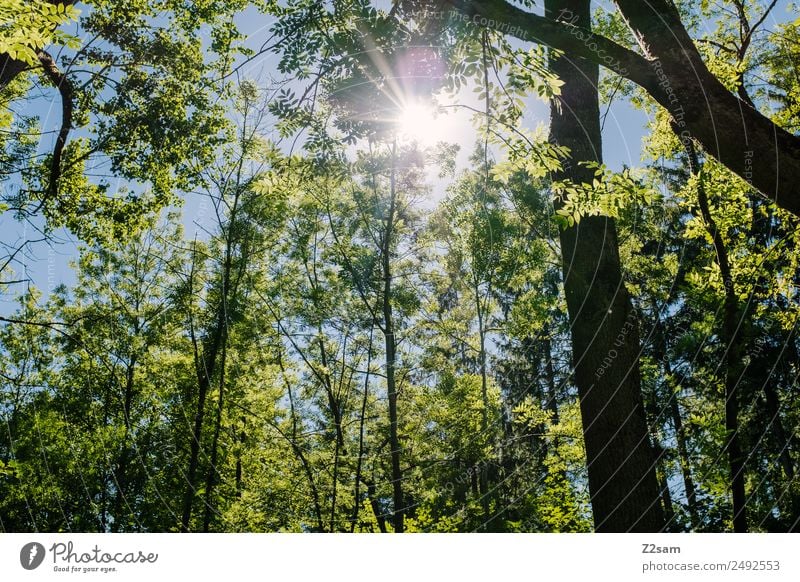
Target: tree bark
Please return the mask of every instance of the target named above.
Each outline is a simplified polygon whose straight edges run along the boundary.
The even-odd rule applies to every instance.
[[[207,397],[215,372],[220,349],[227,340],[227,296],[230,280],[229,250],[228,249],[223,275],[223,300],[217,308],[210,335],[202,343],[202,348],[198,351],[198,343],[195,336],[194,323],[190,321],[191,329],[191,337],[194,348],[195,363],[197,378],[197,405],[192,433],[188,466],[187,471],[187,483],[184,495],[181,528],[183,532],[188,532],[191,520],[193,502],[197,491],[196,486],[202,435],[205,413],[205,405]],[[192,270],[192,278],[194,273],[194,264]],[[193,288],[192,282],[189,288]]]
[[[222,342],[219,369],[220,369],[218,391],[209,464],[208,470],[206,474],[204,502],[203,532],[209,532],[211,526],[212,516],[215,511],[213,497],[213,491],[219,477],[218,460],[219,440],[222,426],[222,422],[224,407],[225,377],[227,358],[227,342]]]
[[[638,326],[622,277],[614,220],[604,217],[588,217],[560,232],[565,291],[571,329],[575,378],[579,393],[587,457],[589,484],[596,532],[658,532],[665,526],[659,502],[660,498],[655,469],[656,461],[649,439],[640,387],[638,360],[639,347]],[[564,82],[558,101],[551,105],[550,140],[571,150],[571,161],[553,178],[592,183],[593,171],[578,164],[583,161],[601,162],[602,154],[597,83],[600,69],[594,62],[564,57],[551,57],[550,69]],[[590,24],[590,0],[548,0],[544,6],[553,15],[567,9],[579,23]]]
[[[31,67],[25,62],[12,57],[5,52],[0,55],[0,92],[9,84],[20,74]],[[49,4],[66,6],[75,4],[77,0],[44,0]],[[35,0],[38,2],[42,0]]]
[[[188,465],[186,490],[184,494],[181,530],[188,533],[191,520],[193,502],[196,492],[196,484],[199,465],[199,457],[205,413],[205,403],[213,375],[217,351],[221,342],[222,328],[215,330],[207,349],[203,349],[203,354],[196,359],[198,388],[197,397],[197,407],[195,415],[190,447],[190,453]],[[192,340],[196,345],[196,340],[193,336]]]

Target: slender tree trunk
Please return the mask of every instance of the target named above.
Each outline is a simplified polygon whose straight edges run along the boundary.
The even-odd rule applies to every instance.
[[[691,462],[688,451],[686,432],[683,424],[682,417],[679,406],[678,394],[676,393],[670,396],[669,407],[671,418],[675,432],[678,452],[684,486],[691,523],[693,529],[699,527],[700,521],[697,500],[697,490],[691,472]],[[666,372],[671,375],[671,370]]]
[[[397,390],[395,370],[396,364],[396,342],[392,301],[393,297],[393,278],[391,264],[391,254],[393,247],[395,213],[396,209],[396,141],[392,146],[390,177],[390,202],[382,244],[381,255],[384,284],[382,302],[386,358],[386,369],[390,430],[389,440],[391,449],[392,483],[393,493],[393,525],[396,533],[402,533],[404,529],[404,507],[402,485],[402,474],[400,465],[401,449],[398,434]]]
[[[476,272],[473,280],[477,315],[478,319],[480,376],[481,374],[482,420],[481,430],[484,435],[488,435],[489,428],[488,413],[489,407],[486,338],[486,331],[485,326],[488,306],[481,295],[479,279]],[[485,30],[482,35],[482,55],[485,92],[486,130],[484,140],[484,185],[482,202],[485,206],[490,182],[489,153],[489,143],[491,123],[491,96],[488,90],[490,65],[488,55],[489,38]],[[490,520],[489,487],[488,463],[481,463],[479,477],[479,490],[483,513],[483,522],[480,529],[486,531]],[[491,266],[487,274],[487,291],[484,297],[490,296],[492,288],[491,283]],[[489,244],[493,245],[494,241],[490,238]]]
[[[679,405],[679,387],[673,385],[673,372],[669,359],[663,325],[656,306],[654,308],[656,320],[656,329],[657,355],[662,364],[665,377],[665,385],[669,392],[667,396],[669,414],[675,431],[679,462],[687,500],[687,504],[692,530],[700,525],[696,487],[691,472],[691,461],[689,456],[686,433]],[[673,286],[678,287],[677,277]]]
[[[385,518],[376,499],[376,488],[373,480],[369,482],[366,482],[368,490],[368,495],[372,509],[381,533],[387,533]]]
[[[225,234],[225,248],[220,276],[221,285],[219,301],[215,308],[210,337],[203,343],[202,356],[197,364],[198,384],[198,407],[195,418],[183,512],[182,523],[182,530],[187,532],[191,518],[193,501],[196,492],[196,482],[199,465],[199,456],[205,410],[205,402],[219,364],[220,356],[224,361],[229,335],[229,306],[235,296],[245,268],[244,258],[234,274],[233,253],[237,241],[232,230],[237,220],[241,191],[237,190],[234,196],[226,227],[220,221],[220,228]],[[212,443],[210,465],[207,472],[203,530],[207,531],[210,524],[210,503],[213,486],[223,401],[224,363],[223,361],[220,381],[217,415]],[[195,361],[198,362],[197,343],[192,329],[192,340],[195,347]],[[241,178],[237,176],[236,183],[241,185]],[[239,173],[243,163],[239,161]]]
[[[558,403],[557,388],[555,370],[553,365],[552,344],[550,337],[546,337],[542,343],[543,355],[545,359],[544,368],[547,387],[547,393],[544,395],[545,399],[545,407],[551,414],[551,418],[550,422],[552,426],[557,426],[560,422]],[[544,463],[547,456],[551,454],[557,458],[560,456],[559,451],[559,436],[556,434],[553,438],[553,443],[552,448],[548,447],[547,439],[543,439],[541,447],[542,451],[542,456],[540,463]],[[567,477],[565,469],[560,465],[556,473],[559,482],[567,482]]]
[[[322,510],[319,493],[314,478],[314,474],[302,448],[297,441],[297,415],[294,402],[293,390],[288,379],[281,352],[279,351],[277,355],[277,362],[286,388],[290,406],[290,415],[292,423],[292,431],[291,438],[287,439],[295,454],[302,464],[311,493],[314,507],[317,526],[319,532],[325,532]]]
[[[362,476],[364,449],[366,410],[368,401],[370,373],[370,369],[372,360],[372,352],[374,327],[370,327],[369,343],[367,349],[367,359],[361,408],[359,422],[359,446],[355,477],[354,494],[354,505],[350,531],[353,533],[357,524],[361,504],[360,499],[360,487]]]
[[[560,421],[559,416],[558,399],[555,372],[553,364],[552,347],[551,339],[548,337],[543,340],[543,347],[545,359],[545,373],[548,390],[546,397],[546,409],[552,413],[552,424],[557,425]]]
[[[324,334],[321,324],[318,327],[318,344],[320,352],[320,361],[324,370],[327,370],[322,375],[322,383],[326,392],[329,407],[334,423],[336,445],[339,449],[344,447],[344,438],[342,426],[342,413],[339,400],[334,390],[333,383],[329,371],[329,361],[327,351],[323,340]],[[319,295],[315,292],[315,297]]]
[[[765,395],[764,402],[764,410],[766,418],[766,426],[771,427],[774,444],[777,455],[785,480],[780,484],[781,497],[787,499],[781,503],[781,514],[788,527],[786,532],[792,532],[796,530],[800,516],[800,499],[793,488],[796,472],[791,452],[791,436],[788,435],[781,418],[778,395],[771,380],[767,378],[763,387]]]
[[[334,532],[336,531],[336,508],[337,502],[340,454],[340,444],[338,438],[335,443],[334,458],[334,463],[332,479],[332,487],[331,504],[329,524],[329,531]]]
[[[675,516],[671,495],[668,484],[664,457],[666,452],[659,440],[656,428],[656,424],[663,413],[660,404],[657,391],[655,389],[644,396],[645,405],[650,421],[648,424],[651,434],[651,441],[653,444],[657,459],[656,470],[657,481],[661,497],[661,502],[666,524],[665,530],[669,531]]]
[[[589,484],[596,532],[654,532],[662,530],[664,523],[655,468],[656,461],[649,439],[640,386],[638,325],[622,277],[614,220],[603,217],[586,217],[573,227],[566,228],[560,233],[565,292],[571,327],[576,384],[579,392],[588,468]],[[587,61],[564,57],[551,57],[550,69],[564,82],[558,102],[551,105],[550,141],[570,148],[571,158],[563,171],[555,175],[556,179],[568,178],[575,182],[592,182],[593,171],[578,164],[583,161],[602,161],[598,91],[598,66]],[[590,26],[590,0],[546,0],[545,11],[554,17],[566,9],[579,25]]]
[[[790,481],[794,480],[795,474],[794,464],[791,457],[790,440],[784,427],[781,417],[778,396],[774,385],[768,379],[764,384],[765,401],[768,424],[772,424],[772,430],[777,447],[779,460],[785,476]]]
[[[216,358],[215,347],[219,342],[220,330],[216,330],[210,344],[210,349],[202,355],[196,354],[196,363],[198,379],[197,404],[191,438],[190,453],[187,472],[187,484],[184,496],[181,526],[181,531],[188,532],[191,519],[193,502],[196,492],[196,484],[199,465],[199,457],[205,412],[205,404],[213,372],[214,362]],[[192,330],[192,340],[195,345],[195,352],[199,351],[196,346],[197,342]]]
[[[659,486],[662,496],[662,502],[667,528],[674,522],[675,514],[671,494],[667,479],[667,475],[663,460],[663,452],[659,457],[659,464],[657,470],[657,477]]]
[[[193,503],[197,488],[197,476],[199,468],[199,460],[206,401],[216,367],[218,354],[222,345],[227,339],[227,292],[229,283],[230,267],[230,249],[226,253],[226,261],[223,277],[223,300],[217,311],[211,334],[207,341],[203,342],[201,354],[198,345],[193,320],[190,324],[190,333],[193,346],[198,385],[197,398],[197,406],[192,433],[187,474],[187,484],[184,496],[181,526],[181,531],[188,532],[192,514]],[[192,269],[192,280],[194,273],[194,264]]]
[[[246,431],[246,419],[243,415],[240,419],[242,424],[242,428],[238,435],[239,446],[237,451],[235,473],[235,489],[237,498],[241,498],[243,489],[243,476],[242,453],[246,445],[247,438]]]
[[[707,231],[712,238],[717,264],[720,271],[724,289],[723,320],[721,335],[724,351],[722,365],[724,369],[725,400],[724,411],[727,439],[725,447],[728,456],[733,509],[733,527],[735,533],[744,533],[748,531],[748,524],[746,508],[745,473],[745,458],[742,452],[739,433],[739,399],[737,387],[742,378],[741,358],[744,352],[739,327],[741,310],[733,279],[726,246],[711,214],[703,177],[703,173],[693,146],[690,142],[685,142],[692,173],[698,177],[698,204]]]
[[[109,487],[114,479],[112,470],[104,474],[103,490],[101,497],[101,522],[102,532],[106,533],[110,531],[109,522],[109,514],[111,510],[109,496]],[[106,390],[103,405],[103,426],[109,426],[109,404],[111,401],[111,392],[110,387],[106,383]],[[16,431],[12,432],[10,430],[10,434],[16,434]],[[14,408],[16,413],[17,407]]]
[[[476,278],[474,289],[478,322],[479,344],[479,362],[481,381],[481,392],[482,404],[481,429],[484,435],[488,435],[489,427],[488,411],[489,405],[488,388],[487,352],[486,347],[485,310],[478,283]],[[486,531],[490,518],[488,466],[485,462],[481,464],[478,477],[479,483],[479,494],[483,511],[484,520],[481,526],[482,531]]]
[[[129,455],[128,441],[131,431],[131,412],[134,393],[134,380],[137,358],[133,354],[126,370],[126,378],[123,399],[123,418],[125,429],[121,448],[117,463],[117,469],[114,473],[117,489],[114,501],[114,518],[113,531],[118,532],[123,531],[122,516],[126,502],[125,497],[127,491]],[[138,336],[138,328],[133,335]]]
[[[220,371],[217,403],[216,407],[209,465],[206,475],[204,502],[203,532],[209,532],[211,523],[212,515],[214,512],[213,491],[217,481],[219,473],[217,466],[218,458],[219,439],[221,430],[224,405],[225,372],[227,356],[227,342],[223,342],[220,358],[219,367]]]
[[[669,406],[671,418],[675,431],[680,464],[690,518],[692,528],[697,528],[700,523],[697,501],[697,496],[696,487],[691,472],[691,463],[688,451],[686,432],[682,420],[677,394],[675,394],[670,397]]]

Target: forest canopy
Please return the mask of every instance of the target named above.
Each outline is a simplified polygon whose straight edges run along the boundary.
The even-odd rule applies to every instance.
[[[792,532],[800,528],[800,345],[797,328],[800,311],[800,11],[785,0],[519,0],[146,1],[0,0],[0,293],[0,532]],[[624,135],[628,157],[613,136],[612,120]]]

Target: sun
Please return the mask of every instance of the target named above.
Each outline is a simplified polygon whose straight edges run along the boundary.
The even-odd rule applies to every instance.
[[[419,102],[410,102],[403,106],[397,121],[399,137],[426,146],[434,145],[440,141],[446,141],[452,132],[451,121],[444,113],[438,112],[430,105]]]

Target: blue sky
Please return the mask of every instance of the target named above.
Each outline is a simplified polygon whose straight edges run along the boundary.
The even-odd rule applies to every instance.
[[[609,109],[603,132],[603,153],[606,164],[613,169],[640,165],[641,143],[648,117],[622,100],[615,100]],[[69,264],[76,256],[76,243],[69,233],[60,232],[55,236],[60,242],[54,245],[38,244],[32,246],[20,265],[16,267],[16,278],[27,278],[45,294],[60,283],[73,284],[76,279]],[[454,120],[447,125],[452,129],[446,140],[462,144],[459,165],[465,167],[477,136],[469,121],[471,114],[462,111],[454,115]],[[258,49],[268,37],[270,21],[253,9],[249,9],[238,18],[237,23],[251,48]],[[267,54],[247,64],[242,71],[244,78],[267,79],[274,71],[278,56]],[[4,242],[16,239],[30,238],[35,231],[31,225],[21,224],[6,213],[0,217],[0,228],[4,233]],[[52,99],[52,91],[44,94],[48,97],[38,99],[35,106],[40,112],[46,128],[58,122],[60,105]],[[532,128],[539,123],[547,123],[549,108],[545,102],[532,98],[527,101],[526,124]],[[196,229],[193,221],[203,213],[198,195],[186,196],[184,208],[184,223],[189,237]],[[796,12],[789,11],[789,0],[781,0],[772,19],[772,24],[797,16]],[[15,308],[13,292],[22,290],[18,284],[0,299],[0,313],[8,313]],[[434,198],[443,197],[444,181],[433,180]],[[44,141],[39,149],[47,149],[51,145]],[[604,6],[610,4],[605,0],[597,5]]]

